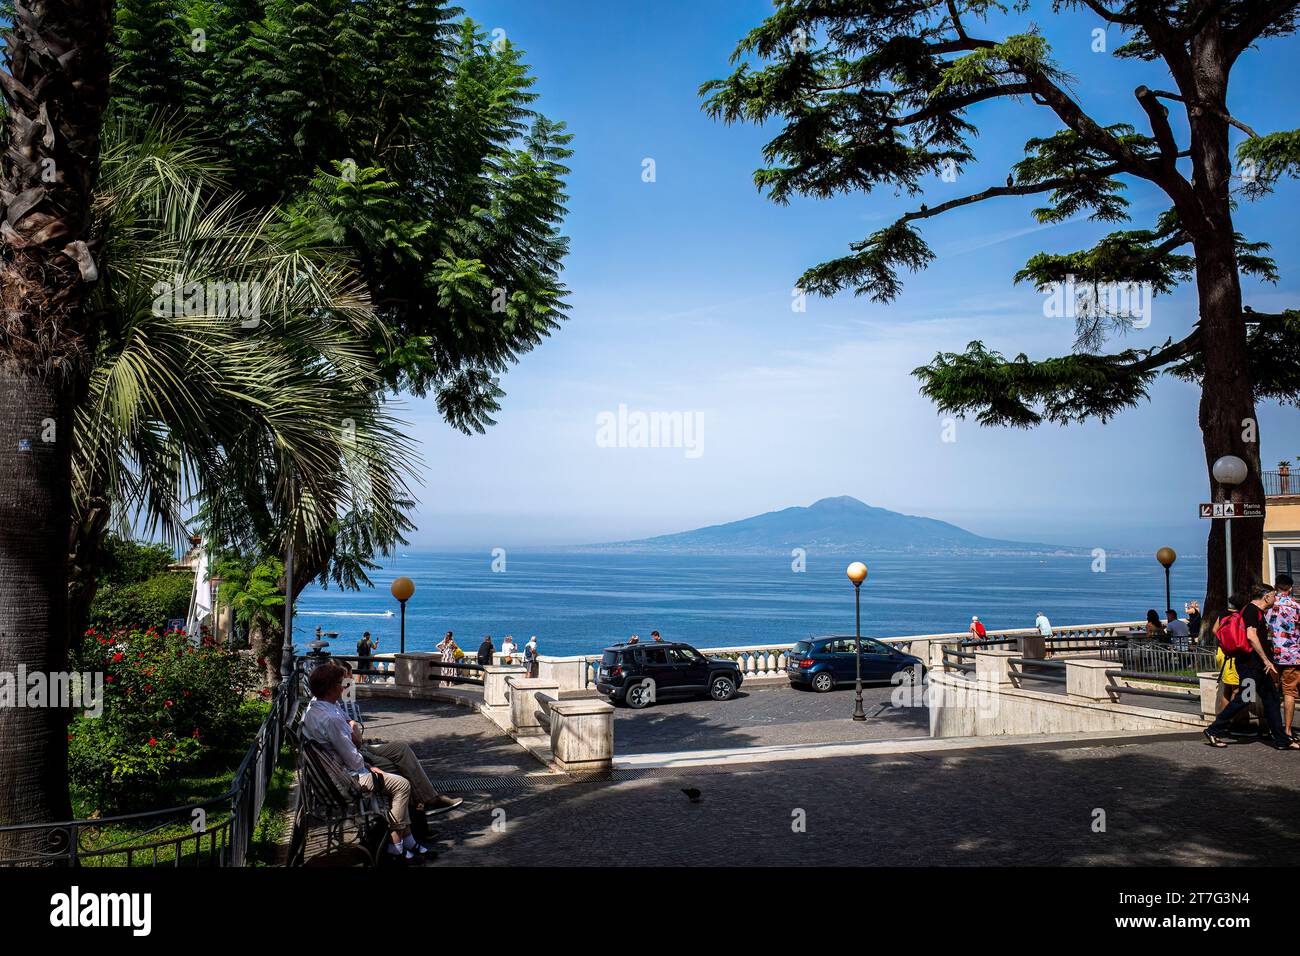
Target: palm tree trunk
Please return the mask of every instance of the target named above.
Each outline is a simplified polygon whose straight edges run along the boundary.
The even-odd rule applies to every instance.
[[[0,78],[0,91],[7,105],[5,150],[0,162],[0,402],[0,669],[56,670],[65,668],[68,637],[68,547],[71,510],[72,407],[85,387],[94,336],[82,308],[88,289],[98,276],[89,234],[91,194],[98,169],[99,132],[108,96],[109,60],[107,49],[113,0],[15,0]],[[66,818],[70,811],[66,777],[66,712],[54,709],[4,707],[0,709],[0,823],[40,823]],[[3,849],[30,848],[36,841],[10,839]]]
[[[67,651],[66,545],[71,506],[70,391],[47,377],[25,375],[11,366],[0,365],[0,672],[16,676],[21,665],[28,674],[65,670]],[[66,820],[70,814],[66,775],[67,711],[47,707],[0,706],[0,824]],[[42,441],[42,433],[49,434],[50,422],[63,440]]]

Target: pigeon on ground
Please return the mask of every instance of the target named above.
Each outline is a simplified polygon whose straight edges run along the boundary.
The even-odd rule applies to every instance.
[[[689,787],[687,788],[682,788],[681,792],[687,796],[692,803],[696,803],[700,802],[701,792],[698,788]]]

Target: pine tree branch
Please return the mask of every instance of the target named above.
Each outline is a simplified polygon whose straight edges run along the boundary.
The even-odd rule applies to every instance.
[[[1161,90],[1149,90],[1153,96],[1172,100],[1184,103],[1194,115],[1196,110],[1204,110],[1210,112],[1244,132],[1251,138],[1258,138],[1259,134],[1249,126],[1226,112],[1212,105],[1196,100],[1190,100],[1182,94]]]
[[[1024,185],[1002,186],[991,187],[981,192],[950,200],[933,207],[923,206],[918,210],[907,213],[896,222],[903,223],[931,218],[956,208],[1003,196],[1029,195],[1068,187],[1086,179],[1103,179],[1125,168],[1117,163],[1090,171]]]
[[[1277,21],[1295,13],[1300,6],[1300,0],[1258,0],[1250,12],[1236,27],[1228,31],[1224,39],[1224,45],[1227,52],[1227,62],[1231,64],[1250,46]]]

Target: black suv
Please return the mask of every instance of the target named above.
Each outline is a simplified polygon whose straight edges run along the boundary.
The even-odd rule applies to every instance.
[[[743,679],[739,666],[733,661],[705,657],[690,645],[668,642],[617,644],[604,650],[598,673],[597,690],[616,704],[624,702],[632,708],[643,708],[661,696],[699,694],[708,694],[713,700],[724,701],[734,696]]]

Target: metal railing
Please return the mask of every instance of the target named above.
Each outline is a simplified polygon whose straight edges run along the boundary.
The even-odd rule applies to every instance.
[[[1063,684],[1068,681],[1065,672],[1066,660],[1054,660],[1015,658],[1009,658],[1008,662],[1011,676],[1016,681],[1027,679]],[[1029,668],[1033,668],[1039,672],[1030,671]],[[1053,673],[1045,673],[1041,671],[1053,671]]]
[[[1105,674],[1111,681],[1110,690],[1117,697],[1122,694],[1157,697],[1188,702],[1198,701],[1195,695],[1180,691],[1116,684],[1115,679],[1130,680],[1142,680],[1186,685],[1199,688],[1199,679],[1195,677],[1188,677],[1163,673],[1157,673],[1119,668],[1106,670]]]
[[[95,866],[244,866],[285,736],[297,708],[299,681],[287,678],[275,689],[269,710],[224,794],[199,802],[151,811],[93,819],[82,819],[43,824],[0,825],[0,866],[52,865],[74,867]],[[112,836],[120,827],[121,837]]]
[[[1262,472],[1264,490],[1265,496],[1300,496],[1300,471],[1283,473],[1279,471]]]
[[[430,661],[428,675],[430,680],[450,684],[466,684],[482,686],[484,682],[483,673],[484,667],[476,662],[467,659],[448,661]]]

